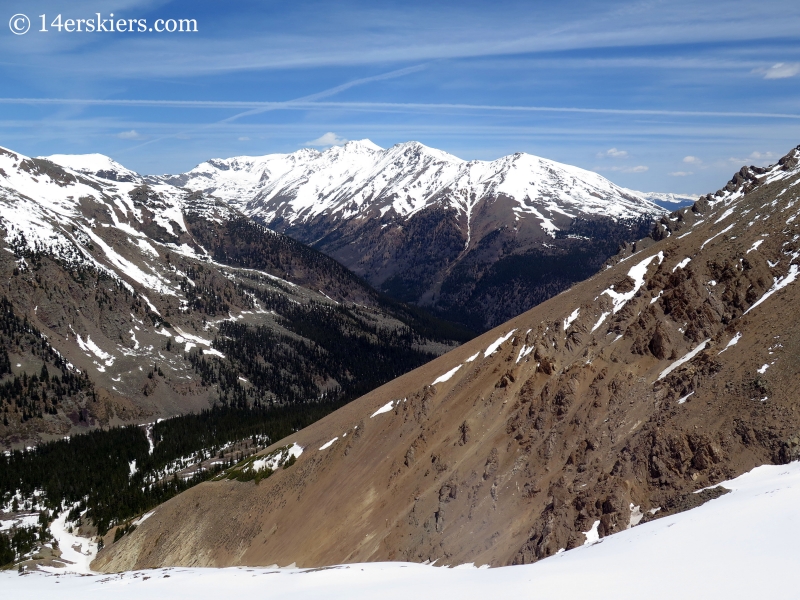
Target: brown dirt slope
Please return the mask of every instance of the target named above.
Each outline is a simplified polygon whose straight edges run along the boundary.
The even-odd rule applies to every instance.
[[[279,444],[295,441],[305,449],[295,465],[259,482],[218,481],[200,485],[160,506],[134,533],[102,551],[94,566],[105,571],[171,565],[297,565],[306,567],[356,561],[400,560],[501,565],[530,562],[582,544],[595,521],[602,536],[628,527],[634,505],[642,510],[681,505],[686,494],[762,464],[797,459],[800,437],[797,384],[800,367],[800,283],[794,282],[800,251],[800,146],[772,169],[743,168],[723,190],[664,220],[652,238],[641,242],[600,274],[442,357],[378,389]],[[510,332],[514,332],[487,357],[487,347]],[[460,365],[448,380],[433,385],[434,380]],[[390,411],[370,416],[392,400]]]

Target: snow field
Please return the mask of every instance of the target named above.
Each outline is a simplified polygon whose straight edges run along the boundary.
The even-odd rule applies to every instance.
[[[484,569],[466,565],[451,569],[411,563],[379,563],[351,564],[319,569],[277,568],[172,568],[88,576],[34,573],[21,577],[14,572],[0,572],[0,588],[10,599],[37,600],[54,595],[63,600],[88,600],[112,596],[119,600],[190,598],[194,600],[216,600],[220,597],[267,597],[271,600],[340,599],[359,600],[457,597],[461,600],[484,600],[491,598],[626,600],[673,600],[677,598],[789,598],[798,596],[795,573],[800,554],[796,541],[800,536],[800,514],[795,510],[800,500],[800,462],[787,465],[765,465],[721,485],[733,491],[696,509],[636,526],[592,544],[561,553],[531,565]],[[631,507],[632,521],[638,507]]]

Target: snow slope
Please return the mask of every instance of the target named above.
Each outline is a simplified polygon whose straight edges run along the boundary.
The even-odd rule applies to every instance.
[[[178,568],[92,576],[32,574],[23,577],[11,572],[0,572],[0,586],[7,597],[19,600],[47,597],[54,593],[65,600],[107,597],[110,593],[120,600],[139,597],[216,599],[223,595],[299,600],[308,598],[391,599],[457,597],[462,600],[500,597],[585,599],[607,599],[740,598],[796,597],[795,566],[800,558],[796,540],[800,535],[800,518],[795,507],[800,503],[800,462],[779,466],[765,465],[722,485],[733,491],[696,509],[647,523],[530,565],[487,569],[464,565],[452,569],[409,563],[382,563],[352,564],[320,569],[274,568],[250,568],[206,569]]]

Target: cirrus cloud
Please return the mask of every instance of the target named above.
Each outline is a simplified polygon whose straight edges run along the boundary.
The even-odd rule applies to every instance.
[[[606,151],[597,153],[597,158],[604,158],[608,157],[613,158],[628,158],[628,151],[622,150],[615,148],[611,148]]]
[[[603,167],[596,167],[594,171],[605,171],[625,173],[641,173],[649,171],[649,167],[644,165],[638,165],[636,166],[629,166],[621,167],[623,166]]]
[[[143,137],[137,131],[132,129],[128,131],[124,131],[117,134],[117,137],[121,139],[132,140],[140,139]]]
[[[764,79],[781,79],[790,78],[800,74],[800,62],[790,63],[782,63],[777,63],[766,69],[762,69],[757,72],[763,73]]]

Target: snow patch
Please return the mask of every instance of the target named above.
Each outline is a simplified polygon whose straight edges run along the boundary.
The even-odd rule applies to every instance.
[[[576,308],[569,316],[564,319],[564,331],[566,332],[573,322],[578,318],[580,309]]]
[[[729,348],[737,344],[742,337],[742,335],[739,331],[735,335],[719,353],[720,354],[724,352]]]
[[[661,372],[657,380],[661,380],[683,364],[690,361],[702,351],[707,345],[710,340],[709,338],[700,344],[694,349],[673,363]]]
[[[585,535],[586,539],[583,545],[588,546],[598,543],[600,539],[598,528],[601,521],[596,520],[588,531],[582,533]]]
[[[319,449],[321,451],[325,450],[332,446],[339,438],[338,436],[323,444]]]
[[[612,298],[614,305],[612,313],[615,314],[631,299],[632,299],[643,285],[645,276],[650,263],[657,258],[660,265],[665,258],[662,250],[658,254],[643,260],[631,268],[628,272],[628,276],[634,281],[634,288],[628,292],[622,293],[617,292],[610,288],[603,291],[601,294],[605,294]]]
[[[509,339],[516,330],[515,328],[499,338],[494,342],[488,346],[484,353],[484,357],[487,357],[494,353],[503,343]]]
[[[688,264],[691,260],[691,258],[687,257],[680,262],[674,267],[672,271],[673,273],[678,269],[684,269]]]
[[[594,326],[592,327],[591,332],[592,333],[598,329],[602,324],[607,317],[612,313],[610,312],[603,312],[598,320]]]
[[[446,373],[437,378],[431,385],[436,385],[436,384],[445,382],[452,378],[453,375],[460,369],[462,365],[458,365]]]
[[[798,273],[798,267],[795,263],[790,266],[789,272],[784,277],[778,278],[774,278],[774,282],[772,287],[757,301],[742,314],[746,314],[758,306],[773,294],[796,280]]]
[[[373,418],[378,415],[389,412],[392,410],[393,405],[394,401],[389,401],[389,402],[381,407],[376,411],[372,414],[370,418]]]

